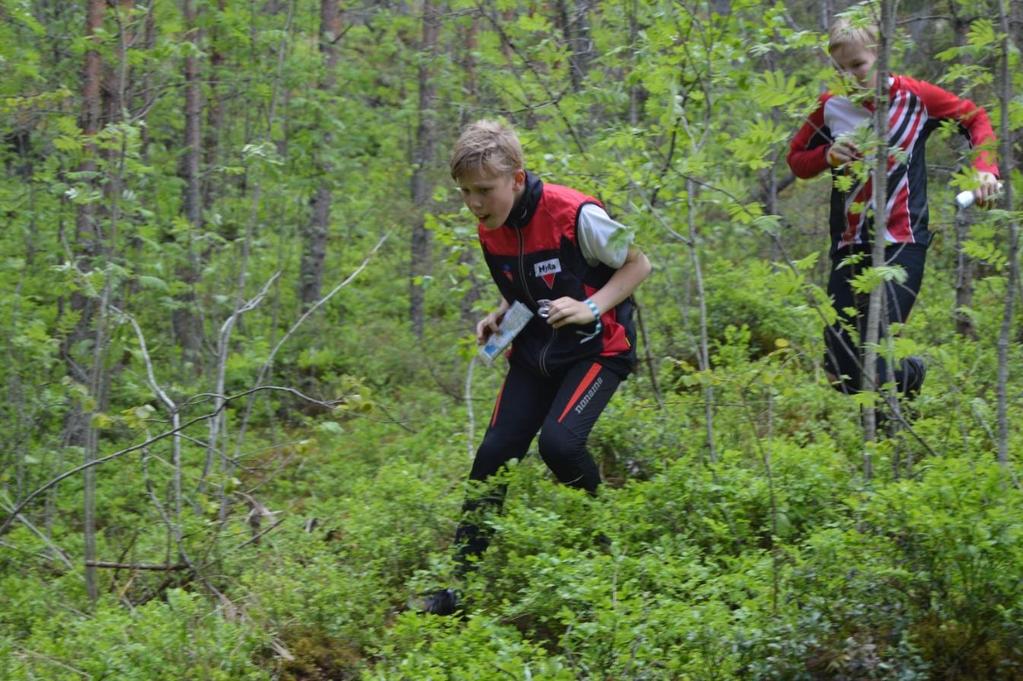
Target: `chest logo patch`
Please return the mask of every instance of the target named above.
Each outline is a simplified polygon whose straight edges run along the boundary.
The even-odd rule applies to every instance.
[[[561,272],[561,264],[559,258],[552,259],[540,262],[534,264],[534,276],[542,279],[549,289],[553,289],[556,274]]]

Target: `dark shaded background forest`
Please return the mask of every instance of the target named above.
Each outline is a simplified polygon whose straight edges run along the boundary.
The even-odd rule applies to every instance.
[[[910,425],[876,441],[864,435],[858,402],[830,390],[822,371],[828,179],[795,182],[785,164],[787,142],[831,77],[824,28],[849,2],[611,0],[358,2],[335,0],[0,0],[2,228],[0,232],[0,388],[0,677],[7,679],[1023,679],[1023,500],[1016,475],[1023,438],[1023,361],[1012,188],[995,210],[951,210],[971,151],[952,128],[934,135],[929,151],[933,243],[921,302],[890,352],[927,356],[931,371]],[[510,494],[495,543],[466,588],[471,613],[463,620],[420,615],[407,605],[446,579],[464,480],[502,372],[473,364],[472,326],[497,300],[476,246],[475,226],[445,170],[448,151],[461,126],[480,117],[504,117],[520,130],[530,170],[598,196],[631,229],[656,268],[639,292],[642,364],[605,413],[590,442],[608,484],[595,500],[554,484],[534,455],[509,473]],[[937,83],[988,108],[1010,168],[1023,122],[1023,4],[1018,0],[897,2],[892,69]]]

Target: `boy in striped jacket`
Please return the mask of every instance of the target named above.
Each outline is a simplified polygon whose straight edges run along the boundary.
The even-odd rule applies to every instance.
[[[890,148],[900,150],[888,159],[886,223],[879,231],[873,223],[872,179],[850,172],[849,165],[863,157],[854,141],[857,129],[871,124],[874,106],[871,95],[876,89],[877,28],[855,26],[846,18],[837,18],[830,30],[829,53],[855,100],[828,92],[821,94],[818,105],[791,141],[787,162],[797,178],[810,178],[830,169],[833,179],[830,204],[831,270],[827,291],[839,319],[825,330],[825,366],[833,386],[848,395],[860,391],[868,295],[853,292],[852,280],[869,265],[873,238],[885,239],[885,265],[902,267],[907,275],[903,282],[884,282],[885,298],[882,337],[889,325],[906,321],[920,290],[929,240],[925,144],[930,134],[945,121],[953,120],[974,148],[993,146],[994,136],[986,110],[935,85],[900,75],[889,76],[888,140]],[[922,386],[926,367],[921,357],[907,357],[891,369],[880,355],[876,374],[882,382],[894,381],[900,394],[913,398]],[[998,194],[997,168],[987,151],[978,152],[973,161],[977,176],[975,195],[982,204]]]

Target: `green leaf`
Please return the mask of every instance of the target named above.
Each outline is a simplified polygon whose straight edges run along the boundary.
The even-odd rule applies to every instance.
[[[319,423],[316,427],[317,431],[325,434],[334,435],[340,435],[345,432],[344,428],[338,423],[334,421],[326,421]]]

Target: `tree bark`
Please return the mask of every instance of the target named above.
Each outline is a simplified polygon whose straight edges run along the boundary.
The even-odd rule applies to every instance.
[[[101,128],[103,106],[101,90],[103,75],[103,65],[97,43],[103,26],[106,3],[102,0],[89,0],[86,17],[85,36],[89,48],[86,52],[83,76],[83,109],[80,121],[80,127],[86,139],[85,159],[79,169],[85,173],[95,173],[97,169],[95,158],[96,149],[92,139]],[[86,591],[93,602],[98,596],[95,567],[89,567],[96,557],[96,482],[94,470],[91,466],[83,476],[83,533]],[[76,220],[76,242],[78,253],[82,256],[79,267],[85,270],[91,269],[98,254],[100,237],[95,210],[89,202],[78,205]],[[76,408],[68,418],[71,431],[66,439],[70,444],[84,444],[84,464],[90,464],[97,456],[96,430],[91,421],[91,409],[84,413]],[[71,305],[80,315],[72,340],[76,343],[94,336],[92,329],[95,322],[96,303],[78,291],[71,298]],[[87,381],[91,391],[101,387],[95,382],[96,366],[90,374],[83,375],[83,368],[72,366],[72,375]],[[76,365],[68,347],[67,358],[72,365]],[[93,392],[90,397],[98,402],[100,396]]]
[[[589,0],[558,0],[557,5],[558,15],[565,41],[569,47],[570,52],[569,61],[569,76],[573,91],[578,92],[582,90],[594,56],[594,45],[590,34],[589,15]]]
[[[834,12],[833,4],[832,0],[822,0],[819,4],[821,15],[821,30],[826,32],[829,30],[832,20]]]
[[[961,336],[973,339],[977,339],[977,334],[972,318],[965,310],[972,308],[974,288],[974,262],[964,250],[964,245],[968,238],[972,221],[967,213],[961,209],[957,209],[955,219],[955,245],[956,261],[955,284],[955,308],[953,312],[956,333]]]
[[[630,67],[633,71],[640,69],[638,53],[639,37],[639,0],[632,0],[628,5],[629,45],[633,46],[631,50]],[[638,81],[629,87],[629,107],[628,118],[631,126],[639,126],[647,97],[647,94],[641,83]]]
[[[308,310],[321,296],[326,250],[328,240],[333,187],[332,173],[333,169],[329,156],[333,141],[333,135],[328,131],[323,133],[323,144],[316,162],[319,183],[310,201],[311,213],[310,220],[302,234],[303,248],[300,269],[299,297],[303,311]],[[341,18],[338,0],[321,0],[320,9],[319,48],[323,62],[323,73],[318,87],[324,100],[329,100],[336,86],[336,70],[339,59],[337,41],[341,35]]]
[[[225,69],[226,58],[221,45],[222,36],[217,31],[217,22],[213,21],[208,41],[209,61],[207,116],[203,146],[206,177],[202,184],[203,202],[204,209],[210,210],[219,195],[219,189],[214,179],[217,178],[216,170],[220,162],[221,140],[225,118],[225,112],[221,84],[221,77]],[[218,16],[222,16],[226,9],[225,0],[217,0],[216,11]]]
[[[465,80],[466,101],[470,106],[461,107],[459,123],[459,129],[471,122],[472,116],[471,108],[479,103],[480,98],[479,93],[478,66],[475,54],[478,48],[479,41],[478,39],[480,19],[479,14],[475,13],[461,35],[460,39],[461,51],[461,67]]]
[[[975,262],[962,250],[968,238],[972,220],[969,213],[957,209],[955,219],[955,249],[956,259],[955,282],[955,308],[953,312],[956,333],[961,336],[976,339],[977,333],[971,317],[962,311],[972,307],[973,301],[975,270]],[[957,14],[958,6],[956,2],[950,2],[949,6],[956,46],[961,47],[967,44],[967,36],[971,20],[963,18]]]
[[[184,62],[185,97],[184,120],[185,150],[182,171],[185,186],[183,198],[183,208],[185,217],[195,230],[201,228],[202,216],[200,161],[202,150],[201,122],[202,102],[199,62],[196,56],[200,40],[200,33],[197,24],[198,18],[194,0],[182,0],[182,12],[192,49],[188,49]]]
[[[714,431],[714,390],[709,378],[710,367],[709,358],[709,333],[705,291],[699,249],[700,237],[696,226],[695,185],[693,179],[687,178],[686,183],[688,212],[689,246],[695,281],[700,323],[700,331],[698,353],[698,363],[703,379],[705,422],[708,455],[711,463],[717,463],[717,458]]]
[[[419,86],[418,121],[412,157],[411,195],[415,219],[411,236],[410,263],[410,315],[413,331],[418,339],[422,339],[425,325],[425,296],[423,279],[430,271],[430,238],[425,226],[424,213],[430,199],[429,171],[435,148],[435,113],[436,85],[434,80],[433,65],[436,57],[439,28],[439,7],[433,0],[423,0],[422,35],[419,52],[418,82]]]
[[[1009,372],[1009,352],[1017,282],[1019,278],[1019,226],[1016,217],[1010,217],[1009,269],[1004,302],[1003,318],[998,341],[998,385],[997,389],[998,447],[998,461],[1004,467],[1008,467],[1009,461],[1008,384]],[[1009,13],[1006,0],[999,0],[999,12],[1001,39],[1000,87],[999,91],[1000,109],[1000,150],[999,169],[1003,184],[1003,206],[1005,210],[1012,212],[1014,202],[1011,172],[1014,168],[1012,127],[1009,116],[1013,93],[1009,61],[1011,44]]]
[[[474,110],[479,106],[480,99],[477,62],[475,54],[478,47],[478,37],[480,25],[480,17],[478,13],[472,15],[471,21],[465,28],[460,40],[461,50],[460,61],[465,80],[466,106],[460,107],[459,129],[471,122]],[[463,249],[459,256],[459,264],[464,265],[469,273],[468,280],[469,286],[460,303],[460,314],[463,325],[471,326],[476,320],[476,314],[473,309],[476,303],[483,296],[483,289],[480,278],[474,275],[478,249],[471,247]]]
[[[184,142],[185,152],[181,163],[180,174],[184,182],[182,210],[189,227],[183,238],[183,259],[177,267],[177,275],[185,289],[177,298],[177,305],[172,313],[172,328],[186,365],[191,365],[195,371],[199,372],[202,331],[202,324],[197,309],[195,288],[199,277],[200,265],[194,243],[194,235],[201,230],[203,205],[202,194],[201,159],[203,153],[201,121],[202,109],[202,87],[199,60],[196,54],[199,50],[200,36],[197,13],[194,0],[182,0],[181,9],[189,40],[194,46],[186,52],[183,67],[184,83]]]
[[[888,77],[891,43],[894,26],[894,0],[882,0],[880,4],[879,42],[876,66],[875,110],[873,121],[876,147],[873,156],[872,185],[873,217],[872,252],[872,266],[877,269],[884,265],[886,244],[883,234],[887,219],[887,170],[889,153],[888,128],[889,98]],[[875,287],[870,293],[861,390],[870,393],[878,391],[884,378],[877,376],[877,354],[878,342],[886,330],[882,321],[885,287],[882,283]],[[872,478],[873,468],[871,448],[869,444],[877,440],[875,403],[870,403],[864,410],[864,432],[866,445],[864,453],[864,474],[867,481]],[[889,372],[894,368],[889,361]]]

